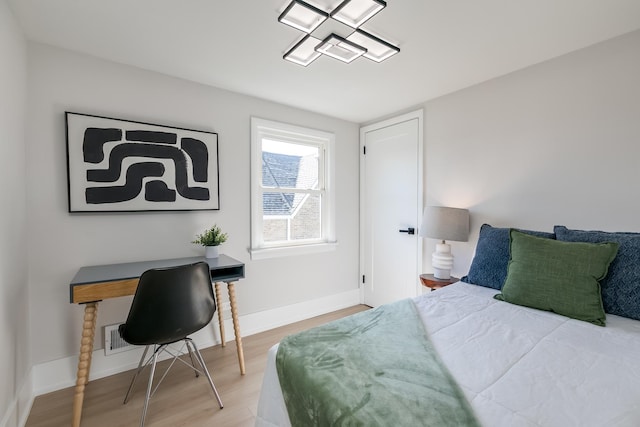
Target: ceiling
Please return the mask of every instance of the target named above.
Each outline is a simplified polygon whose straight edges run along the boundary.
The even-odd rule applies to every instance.
[[[276,21],[289,0],[8,0],[28,39],[92,55],[98,57],[360,123],[366,122],[419,104],[423,102],[640,28],[640,0],[387,0],[387,7],[363,25],[365,29],[399,46],[401,52],[380,64],[361,57],[349,64],[323,56],[305,68],[282,59],[284,52],[300,38],[300,31]],[[320,6],[337,0],[306,0]]]

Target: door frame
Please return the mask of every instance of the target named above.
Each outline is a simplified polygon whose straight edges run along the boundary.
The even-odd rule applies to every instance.
[[[417,203],[418,209],[416,213],[416,236],[421,225],[423,210],[423,189],[424,175],[423,171],[424,141],[424,110],[420,109],[364,126],[360,128],[360,142],[359,146],[360,152],[360,219],[359,255],[360,259],[359,266],[359,276],[360,304],[364,303],[365,290],[363,281],[365,260],[364,242],[365,206],[366,170],[366,166],[364,150],[366,133],[381,129],[415,119],[418,119],[418,139],[417,143],[418,167]],[[422,273],[423,256],[423,242],[421,237],[417,236],[416,251],[416,266],[417,270],[415,273],[415,296],[421,295],[422,287],[418,276]]]

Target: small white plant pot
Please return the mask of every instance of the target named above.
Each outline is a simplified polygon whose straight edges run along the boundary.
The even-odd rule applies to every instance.
[[[205,257],[208,258],[218,258],[219,256],[219,246],[205,246]]]

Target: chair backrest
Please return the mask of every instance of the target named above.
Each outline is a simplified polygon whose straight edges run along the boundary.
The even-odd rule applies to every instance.
[[[209,266],[205,261],[193,264],[162,269],[151,269],[142,274],[125,324],[121,326],[120,331],[123,339],[130,344],[139,345],[164,344],[178,341],[199,330],[210,323],[216,309],[216,305],[213,292]]]

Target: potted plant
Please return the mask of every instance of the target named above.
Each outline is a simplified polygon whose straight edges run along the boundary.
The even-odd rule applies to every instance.
[[[219,245],[225,242],[228,237],[227,233],[223,233],[220,227],[214,224],[211,228],[206,230],[202,233],[196,235],[196,239],[192,243],[201,245],[205,247],[205,258],[217,258],[219,255]]]

